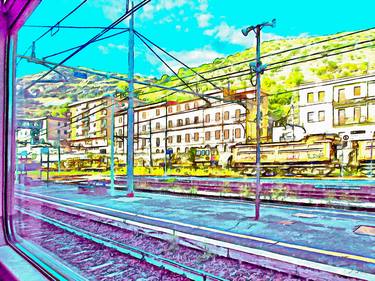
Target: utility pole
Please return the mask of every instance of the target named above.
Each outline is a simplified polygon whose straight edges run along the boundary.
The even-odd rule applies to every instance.
[[[129,32],[129,41],[128,64],[128,70],[129,88],[128,101],[127,124],[127,197],[134,197],[134,14],[133,12],[130,19]],[[132,8],[134,6],[132,2]]]
[[[152,150],[152,130],[151,125],[152,127],[151,117],[149,120],[149,137],[150,153],[150,167],[154,166],[153,165]]]
[[[114,137],[115,125],[115,93],[111,93],[111,103],[112,101],[111,110],[111,121],[110,140],[111,144],[110,149],[110,192],[112,196],[114,195],[115,187],[115,165],[114,161],[115,145]]]
[[[58,148],[57,146],[58,152],[58,173],[60,173],[61,169],[61,141],[60,143],[61,134],[60,132],[61,128],[59,128],[58,131]]]
[[[166,100],[165,105],[165,123],[164,140],[164,176],[167,176],[167,147],[168,129],[168,115],[167,108],[168,110],[167,102]]]
[[[248,35],[250,31],[254,31],[256,38],[256,63],[250,63],[250,69],[256,73],[256,104],[257,108],[256,117],[256,139],[257,143],[256,148],[256,187],[255,210],[255,220],[259,220],[260,212],[260,195],[261,191],[260,176],[260,156],[261,152],[260,148],[261,128],[261,74],[263,74],[267,66],[261,63],[261,31],[263,27],[268,26],[274,27],[276,23],[276,19],[273,19],[272,22],[267,22],[253,26],[242,29],[242,32],[244,36]]]

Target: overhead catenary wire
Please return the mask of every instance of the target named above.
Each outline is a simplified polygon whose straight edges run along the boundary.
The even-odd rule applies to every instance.
[[[370,39],[372,40],[367,40],[348,45],[335,48],[314,53],[313,55],[306,55],[282,61],[277,62],[277,64],[282,64],[282,63],[307,57],[312,56],[322,55],[323,56],[312,59],[302,61],[298,61],[292,64],[278,66],[272,68],[273,69],[280,68],[292,65],[320,59],[330,56],[338,55],[363,49],[373,47],[373,45],[369,45],[356,48],[352,50],[344,51],[332,54],[329,54],[329,52],[346,48],[352,47],[358,45],[375,41],[375,39]],[[245,69],[243,70],[237,71],[216,76],[207,79],[211,81],[218,81],[236,78],[239,77],[250,74],[250,69]],[[193,86],[207,83],[203,80],[198,80],[200,81],[189,82],[189,85]],[[145,93],[140,94],[142,95],[147,95],[159,92],[160,90],[157,90]],[[173,86],[177,88],[185,86],[182,84]],[[270,70],[272,69],[268,68],[264,71]],[[273,63],[269,65],[274,65]]]
[[[110,30],[128,17],[133,13],[151,1],[152,0],[143,0],[143,1],[134,6],[131,10],[127,11],[124,15],[120,16],[117,20],[112,23],[105,29],[101,31],[97,34],[94,36],[84,44],[69,55],[59,63],[46,72],[42,75],[35,81],[34,81],[24,89],[28,89],[34,85],[39,81],[44,78],[55,69],[60,65],[64,63],[81,51],[93,42],[102,36]]]
[[[284,53],[290,52],[320,44],[343,38],[373,30],[375,30],[375,27],[371,27],[369,28],[360,30],[344,34],[337,36],[332,37],[318,41],[316,41],[306,45],[302,45],[288,49],[285,49],[280,51],[267,54],[261,56],[261,59],[273,56],[280,55]],[[255,56],[254,58],[240,61],[232,64],[207,70],[202,72],[197,72],[200,74],[204,74],[208,73],[213,72],[227,68],[255,61]],[[195,75],[190,75],[186,76],[181,77],[183,78],[188,78],[193,76]],[[163,82],[161,83],[166,83],[170,81],[165,81],[167,82]]]
[[[49,55],[43,57],[43,59],[45,59],[62,54],[79,48],[83,46],[82,44],[80,45],[63,50]],[[93,42],[93,43],[108,39],[119,35],[125,33],[129,31],[129,30],[130,29],[126,28],[122,31],[120,31],[116,33],[100,38],[94,41]]]
[[[163,64],[171,71],[172,71],[177,78],[184,84],[185,84],[187,88],[188,88],[193,92],[195,91],[183,80],[163,58],[158,54],[153,49],[138,33],[135,33],[135,34],[143,43]],[[201,97],[208,103],[210,103],[205,97]]]
[[[74,8],[62,18],[58,21],[57,21],[55,25],[49,27],[49,29],[47,30],[34,40],[24,53],[23,55],[26,55],[28,51],[32,48],[33,44],[34,44],[41,39],[51,31],[55,28],[59,26],[60,24],[61,23],[74,13],[82,6],[88,1],[86,0],[84,0],[81,2]],[[17,65],[19,64],[22,59],[21,57],[16,64]]]
[[[160,46],[153,42],[148,38],[136,31],[135,30],[135,34],[139,37],[141,37],[148,42],[164,53],[187,68],[198,76],[205,80],[215,88],[219,90],[221,90],[223,89],[219,87],[210,81],[208,80],[202,75],[198,72],[194,70],[194,69],[190,67],[182,61],[180,60],[175,56],[168,52],[164,49],[160,47]]]

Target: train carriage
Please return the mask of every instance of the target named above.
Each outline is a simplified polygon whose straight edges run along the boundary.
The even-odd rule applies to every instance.
[[[261,164],[262,174],[267,176],[282,175],[303,175],[307,176],[312,175],[328,175],[335,169],[339,167],[339,163],[337,159],[336,146],[340,143],[340,138],[336,135],[310,135],[300,141],[265,143],[261,144]],[[230,164],[233,168],[243,169],[246,174],[255,175],[256,149],[256,144],[237,144],[232,149],[232,156]]]

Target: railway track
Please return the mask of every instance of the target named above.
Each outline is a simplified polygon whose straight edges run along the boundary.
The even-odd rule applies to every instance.
[[[90,276],[101,276],[106,280],[223,280],[303,280],[305,279],[236,260],[217,256],[203,249],[199,250],[180,245],[173,241],[166,241],[140,233],[134,232],[87,218],[71,214],[57,208],[42,205],[31,199],[21,199],[18,195],[19,226],[17,231],[21,236],[38,244],[48,241],[53,244],[41,245],[65,260],[73,261],[72,265],[90,279]],[[112,265],[119,265],[125,259],[130,259],[135,265],[139,264],[146,277],[138,276],[127,276],[127,272],[133,272],[118,266],[112,270]],[[55,235],[72,237],[73,245],[59,246],[61,239],[52,239]],[[98,252],[103,252],[107,259],[99,259],[97,263],[93,263]],[[34,229],[30,226],[35,225],[35,221],[39,221],[37,234],[32,233]],[[80,242],[75,246],[74,241]]]

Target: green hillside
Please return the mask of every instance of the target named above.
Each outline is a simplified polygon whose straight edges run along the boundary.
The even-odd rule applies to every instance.
[[[325,52],[315,57],[320,59],[285,67],[279,63],[277,68],[265,72],[262,78],[262,90],[270,95],[269,101],[270,113],[274,119],[279,119],[287,113],[292,100],[296,102],[297,95],[290,93],[274,95],[292,89],[304,83],[361,75],[375,70],[375,31],[368,31],[348,36],[320,44],[263,58],[262,62],[268,64],[308,55],[318,52]],[[18,80],[18,94],[24,96],[22,103],[28,105],[27,111],[18,111],[18,115],[33,116],[41,116],[47,113],[54,115],[63,115],[67,104],[79,100],[99,96],[106,92],[128,87],[126,83],[94,75],[89,75],[88,79],[75,79],[70,71],[62,70],[69,79],[70,83],[44,84],[38,84],[32,87],[30,93],[26,93],[21,89],[41,74],[37,74],[23,77]],[[213,62],[193,68],[207,79],[214,79],[218,76],[223,76],[235,72],[244,71],[249,69],[248,63],[238,63],[255,57],[255,47],[223,58],[217,58]],[[265,55],[327,39],[344,35],[345,33],[326,36],[295,38],[262,42],[262,55]],[[140,85],[136,88],[139,99],[149,102],[165,100],[187,100],[195,97],[192,95],[181,93],[173,93],[167,90],[161,90],[155,87],[150,89]],[[231,79],[223,79],[212,82],[219,88],[227,87],[230,82],[231,89],[237,89],[251,87],[250,76],[247,71],[245,75]],[[167,87],[181,85],[181,81],[177,77],[165,74],[158,79],[146,79],[152,83],[157,83]],[[202,79],[190,70],[182,67],[178,72],[179,76],[189,83],[193,83]],[[200,93],[214,89],[214,85],[204,82],[192,86],[193,89],[198,89]],[[353,47],[332,51],[332,49],[343,47],[351,44],[357,44]],[[57,78],[55,73],[46,78],[52,79]],[[343,54],[330,56],[342,51],[350,51]],[[302,58],[291,62],[296,62],[307,59]],[[364,44],[358,44],[363,41],[371,41]],[[222,69],[210,71],[218,68]]]

